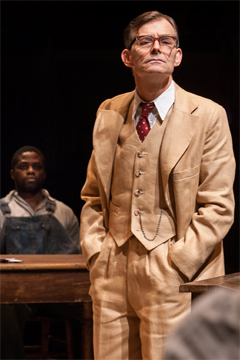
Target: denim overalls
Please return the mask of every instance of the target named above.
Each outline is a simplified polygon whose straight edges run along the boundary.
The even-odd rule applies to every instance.
[[[1,199],[0,202],[0,208],[5,217],[2,233],[0,235],[1,254],[70,254],[79,253],[79,249],[75,245],[60,222],[53,216],[56,208],[56,202],[52,200],[48,199],[46,204],[47,214],[43,215],[27,217],[12,217],[10,208],[9,208],[8,203]]]

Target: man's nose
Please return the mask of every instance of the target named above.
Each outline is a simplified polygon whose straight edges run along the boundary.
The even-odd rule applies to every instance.
[[[34,173],[35,172],[32,166],[30,165],[28,168],[27,172],[30,173]]]
[[[152,49],[150,50],[155,51],[159,51],[160,52],[161,51],[160,47],[161,49],[160,43],[158,39],[155,39],[153,45],[152,44]]]

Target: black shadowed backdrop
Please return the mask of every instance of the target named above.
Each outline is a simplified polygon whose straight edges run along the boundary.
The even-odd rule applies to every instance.
[[[123,47],[122,34],[129,21],[145,11],[158,10],[173,17],[179,26],[180,34],[180,45],[183,51],[183,60],[181,66],[174,71],[174,80],[186,90],[211,99],[225,107],[229,120],[237,163],[237,174],[234,188],[236,200],[236,220],[225,240],[226,273],[239,272],[239,266],[239,167],[239,151],[238,147],[239,125],[239,1],[234,1],[1,1],[1,143],[1,197],[5,196],[14,186],[9,174],[11,157],[18,148],[25,145],[33,145],[40,148],[47,158],[47,178],[45,184],[51,195],[69,205],[78,217],[83,203],[80,199],[80,191],[85,181],[87,164],[92,150],[92,131],[98,106],[105,99],[134,89],[134,82],[130,70],[123,65],[120,56]]]

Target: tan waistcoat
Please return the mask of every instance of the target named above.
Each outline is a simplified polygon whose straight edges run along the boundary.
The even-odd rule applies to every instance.
[[[168,211],[166,203],[163,194],[161,177],[159,165],[159,156],[162,139],[171,110],[169,112],[164,121],[157,121],[142,144],[139,139],[134,121],[132,119],[132,103],[129,110],[125,125],[119,135],[117,151],[115,156],[111,192],[109,228],[115,240],[120,247],[133,234],[149,251],[176,234],[175,225],[173,220]],[[155,237],[158,227],[160,219],[160,226],[157,236]],[[140,211],[143,215],[138,215]],[[161,216],[161,208],[163,210]]]

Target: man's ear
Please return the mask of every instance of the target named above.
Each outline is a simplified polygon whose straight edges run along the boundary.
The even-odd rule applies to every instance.
[[[14,174],[14,170],[12,168],[10,171],[10,175],[13,180],[15,180]]]
[[[179,47],[177,50],[177,52],[175,56],[174,67],[176,67],[180,65],[182,60],[183,54],[182,55],[182,51]]]
[[[131,51],[127,49],[124,49],[121,54],[121,58],[123,62],[126,67],[132,67],[133,65],[131,61]]]

